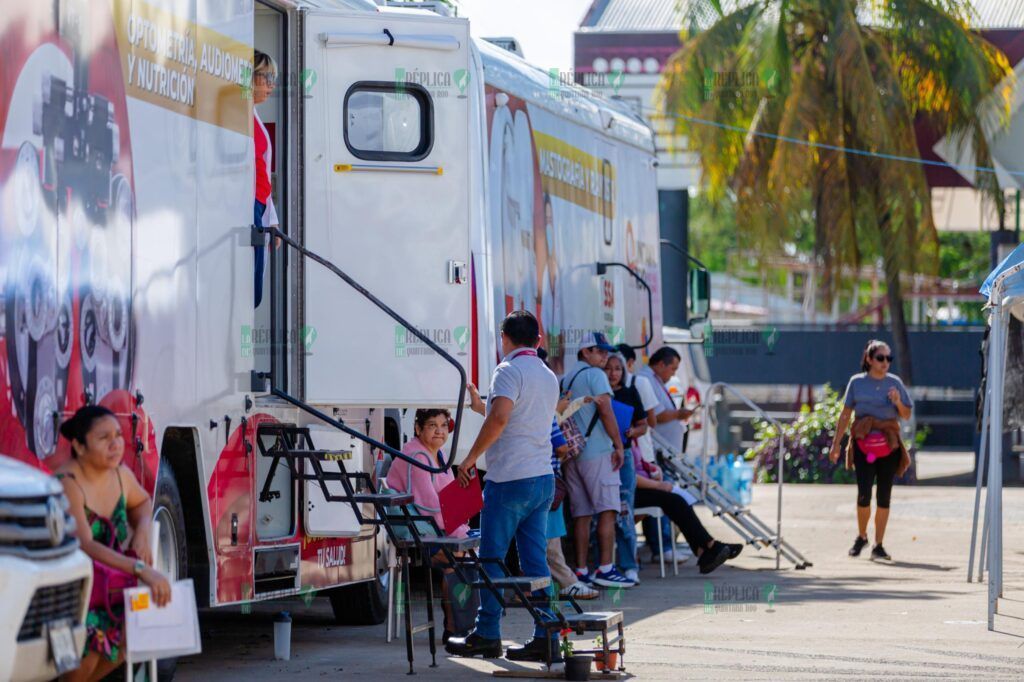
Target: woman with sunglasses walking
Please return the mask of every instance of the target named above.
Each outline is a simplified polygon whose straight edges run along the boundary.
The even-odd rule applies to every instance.
[[[882,545],[888,520],[892,486],[896,476],[902,475],[911,463],[901,437],[899,420],[910,419],[913,402],[900,378],[889,372],[893,358],[889,346],[881,340],[870,340],[862,356],[861,373],[852,376],[848,384],[829,457],[832,464],[838,461],[842,439],[854,414],[850,438],[846,448],[846,468],[856,468],[858,534],[849,552],[850,557],[857,557],[868,543],[867,528],[870,517],[872,487],[877,483],[875,523],[875,544],[871,553],[872,560],[892,560]]]

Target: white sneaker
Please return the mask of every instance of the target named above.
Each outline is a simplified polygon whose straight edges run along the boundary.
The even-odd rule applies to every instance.
[[[684,565],[694,556],[691,552],[680,550],[675,552],[669,549],[664,552],[664,559],[666,564],[671,563],[675,560],[680,565]],[[656,554],[655,557],[652,561],[653,564],[657,564]]]
[[[578,581],[577,582],[561,590],[560,595],[564,597],[572,597],[578,600],[588,600],[597,598],[599,595],[599,591],[584,582]]]
[[[641,583],[638,573],[637,569],[629,569],[625,571],[625,575],[627,579],[633,582],[637,585]]]

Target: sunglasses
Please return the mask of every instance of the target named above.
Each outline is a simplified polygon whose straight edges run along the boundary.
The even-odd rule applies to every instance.
[[[894,359],[892,355],[875,355],[872,359],[882,362],[887,362],[891,364]]]

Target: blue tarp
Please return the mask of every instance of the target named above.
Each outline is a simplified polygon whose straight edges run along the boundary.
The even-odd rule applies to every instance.
[[[991,288],[998,276],[1008,269],[1024,261],[1024,244],[1020,244],[989,274],[981,286],[979,291],[984,296],[989,297],[991,292]]]

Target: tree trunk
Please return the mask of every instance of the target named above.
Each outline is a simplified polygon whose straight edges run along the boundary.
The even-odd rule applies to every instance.
[[[901,286],[898,268],[890,267],[891,263],[887,260],[885,269],[886,283],[886,293],[890,316],[890,321],[893,338],[893,350],[896,357],[897,372],[907,386],[912,385],[912,363],[907,326],[903,306]]]

